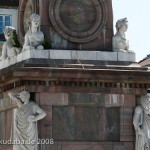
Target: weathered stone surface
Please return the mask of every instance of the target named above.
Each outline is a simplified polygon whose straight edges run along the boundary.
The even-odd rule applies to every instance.
[[[39,124],[39,138],[42,139],[51,139],[52,137],[52,106],[39,106],[45,111],[46,115],[42,120],[40,120],[38,124]]]
[[[135,107],[136,105],[136,96],[132,94],[125,94],[124,97],[124,102],[123,106],[126,107]]]
[[[71,56],[72,59],[81,60],[96,60],[97,54],[97,52],[95,51],[72,51],[72,58]]]
[[[26,60],[26,63],[32,64],[33,66],[33,61],[34,59],[34,63],[38,64],[47,65],[58,64],[56,65],[63,64],[68,64],[72,63],[83,64],[94,63],[99,65],[100,64],[106,65],[106,62],[103,61],[107,61],[107,65],[108,64],[116,63],[124,65],[127,63],[135,62],[135,54],[133,53],[125,53],[117,52],[119,53],[113,52],[107,52],[89,51],[83,51],[59,50],[27,50],[22,52],[15,57],[12,57],[8,59],[1,61],[0,65],[0,69],[6,68],[12,65],[18,65],[16,64]],[[118,59],[117,57],[118,54]]]
[[[17,62],[20,62],[27,59],[32,58],[41,58],[42,59],[43,58],[48,59],[49,57],[49,55],[50,51],[48,50],[27,50],[22,52],[18,55],[17,56]]]
[[[69,142],[71,143],[67,142],[69,143],[62,143],[62,150],[71,150],[69,149],[74,150],[113,150],[112,147],[112,143],[107,143],[109,142],[105,143],[91,142]]]
[[[118,53],[116,52],[107,52],[97,51],[96,54],[96,60],[103,60],[107,61],[105,60],[110,61],[118,61],[117,57]]]
[[[90,108],[86,107],[80,108],[82,107],[78,107],[76,108],[75,109],[75,132],[76,130],[75,135],[75,140],[84,141],[94,141],[98,139],[97,130],[98,132],[98,121],[97,123],[98,118],[96,117],[100,114],[97,114],[97,109],[95,108]]]
[[[104,104],[105,96],[104,94],[96,93],[72,93],[70,94],[69,95],[69,105],[75,105],[90,106],[98,106],[96,107],[100,106],[103,106]]]
[[[6,98],[0,99],[0,110],[4,108],[6,108],[10,106],[11,106],[11,101],[9,97],[4,97]]]
[[[13,65],[17,63],[17,56],[13,56],[9,58],[8,59],[8,63],[11,65]]]
[[[118,52],[118,61],[129,61],[133,62],[133,59],[135,62],[135,53],[127,52]]]
[[[64,105],[68,105],[68,94],[66,93],[40,93],[40,104],[43,105],[58,105],[59,106]]]
[[[13,146],[11,145],[0,145],[0,150],[13,150]]]
[[[69,50],[50,50],[50,59],[71,59],[71,51]]]
[[[12,134],[13,126],[12,119],[13,115],[12,110],[10,110],[6,111],[0,112],[0,140],[10,140],[12,138]]]
[[[5,121],[5,114],[6,116],[5,112],[0,112],[0,138],[1,140],[5,140],[5,124],[6,126]]]
[[[105,97],[105,106],[108,107],[116,107],[123,106],[125,99],[124,100],[124,95],[122,94],[106,94]]]
[[[67,143],[63,142],[62,145],[62,150],[71,150],[69,149],[74,150],[124,150],[128,149],[129,150],[133,150],[134,148],[134,144],[130,142],[124,142],[118,143],[120,142],[116,143],[118,142],[109,142],[111,143],[107,142],[69,142]],[[53,149],[56,150],[60,150],[58,149]]]
[[[60,147],[56,144],[40,144],[38,145],[39,149],[40,150],[61,150],[61,148],[58,148]]]
[[[119,143],[116,142],[111,144],[113,144],[112,148],[113,146],[113,150],[134,150],[134,144],[131,142],[119,142],[121,143],[117,142]]]
[[[1,61],[0,65],[0,69],[6,68],[7,67],[11,65],[10,63],[9,65],[9,61],[10,60],[6,59],[2,61]]]
[[[104,125],[99,123],[104,122],[104,116],[103,109],[101,108],[98,109],[94,107],[54,107],[53,110],[53,138],[56,140],[66,140],[89,141],[89,140],[92,141],[98,140],[103,141],[104,139]],[[61,124],[61,126],[56,126],[57,124]]]
[[[43,4],[43,1],[39,1],[39,7],[40,5],[39,12],[41,19],[42,27],[43,25],[46,29],[46,26],[49,26],[50,22],[48,13],[49,1],[50,0],[45,0]],[[45,32],[44,36],[45,34],[48,35],[50,34],[46,32],[48,32],[48,30],[45,30],[44,34]]]
[[[0,56],[2,54],[2,50],[3,44],[5,42],[0,42]]]
[[[69,149],[74,150],[78,150],[76,149],[81,150],[90,150],[88,149],[93,150],[111,150],[111,147],[110,146],[102,145],[89,145],[91,144],[87,145],[79,145],[73,144],[75,145],[63,145],[62,150],[71,150]]]
[[[13,124],[12,126],[13,122],[13,119],[12,121],[13,117],[13,111],[11,110],[3,112],[5,113],[5,130],[6,128],[5,132],[6,131],[5,135],[5,139],[8,140],[10,140],[12,137]]]
[[[98,139],[101,141],[105,141],[106,140],[105,127],[104,123],[102,122],[105,122],[105,111],[104,107],[100,107],[98,110],[97,119],[97,125],[98,129],[97,132]]]
[[[53,107],[53,120],[52,124],[53,128],[53,138],[56,140],[74,140],[75,138],[75,125],[74,112],[74,110],[75,112],[74,107]]]
[[[132,124],[133,120],[133,114],[134,108],[130,107],[121,107],[120,110],[120,141],[134,141],[135,135],[134,137],[133,122]]]
[[[104,121],[105,127],[105,131],[106,141],[118,141],[120,138],[120,119],[119,108],[115,107],[117,108],[109,107],[111,108],[106,108],[105,111],[105,123]]]
[[[123,107],[121,106],[128,107],[135,107],[135,95],[131,94],[105,94],[105,106],[108,107]]]

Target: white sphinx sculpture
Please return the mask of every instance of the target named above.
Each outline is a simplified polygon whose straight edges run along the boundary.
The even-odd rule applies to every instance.
[[[116,23],[116,29],[117,31],[115,35],[113,36],[112,41],[113,47],[113,51],[122,52],[128,52],[129,50],[129,42],[130,41],[126,40],[125,33],[126,32],[128,27],[128,23],[127,18],[125,18],[118,20]]]
[[[146,95],[147,96],[142,96],[141,99],[141,105],[137,106],[135,109],[134,117],[133,118],[133,122],[136,134],[135,150],[150,150],[150,97]]]
[[[0,60],[3,60],[16,55],[20,53],[21,49],[20,51],[20,48],[18,48],[14,47],[14,43],[15,44],[13,40],[13,33],[15,30],[15,28],[11,26],[6,26],[4,31],[4,35],[6,40],[3,45],[2,50],[2,54],[0,58]]]
[[[46,114],[36,103],[29,101],[30,95],[28,91],[23,91],[19,93],[11,92],[8,93],[9,97],[13,100],[15,100],[18,106],[15,118],[15,127],[14,140],[16,140],[22,143],[23,144],[18,144],[14,145],[13,149],[16,150],[38,150],[37,144],[38,136],[37,125],[37,121],[45,117]]]
[[[27,33],[25,35],[25,41],[23,47],[23,51],[28,50],[35,50],[33,49],[42,50],[45,48],[42,45],[44,40],[44,36],[42,32],[40,30],[40,16],[37,14],[33,13],[30,17],[29,22],[29,29]]]

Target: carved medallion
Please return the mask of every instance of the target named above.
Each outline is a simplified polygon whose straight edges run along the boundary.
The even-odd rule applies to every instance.
[[[90,41],[97,37],[103,29],[106,23],[107,19],[107,10],[106,5],[104,0],[55,0],[51,0],[49,8],[49,16],[53,26],[58,33],[59,34],[64,38],[70,41],[78,43],[82,43]]]

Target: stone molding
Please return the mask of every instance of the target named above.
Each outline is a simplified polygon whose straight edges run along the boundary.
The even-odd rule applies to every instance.
[[[104,93],[109,93],[122,94],[120,93],[129,94],[135,94],[139,95],[142,94],[146,94],[148,88],[150,88],[150,84],[139,83],[135,84],[131,83],[117,83],[121,85],[117,87],[116,83],[101,82],[94,82],[68,81],[48,81],[49,85],[47,87],[47,82],[46,82],[42,80],[33,81],[29,80],[21,80],[23,81],[18,81],[11,83],[4,85],[6,86],[0,87],[0,92],[5,92],[5,91],[20,87],[24,87],[22,88],[27,89],[31,92],[55,92],[52,90],[56,90],[58,92],[74,92],[72,91],[81,92],[89,92],[90,89],[90,92],[94,92],[99,93],[99,92]],[[127,86],[123,87],[124,84]],[[50,88],[54,87],[53,88],[53,89]],[[92,91],[91,89],[92,87]]]
[[[21,62],[30,59],[36,59],[41,60],[39,59],[52,60],[58,60],[56,59],[63,60],[78,60],[78,61],[82,60],[86,60],[103,61],[118,61],[131,62],[135,62],[135,53],[131,53],[115,52],[110,52],[92,51],[85,51],[67,50],[54,50],[50,49],[52,50],[29,50],[22,52],[16,56],[11,57],[6,59],[5,60],[0,62],[0,69],[3,69]]]
[[[14,69],[11,72],[10,70],[2,74],[1,72],[0,77],[0,92],[2,92],[13,89],[19,88],[23,88],[24,90],[28,90],[31,92],[67,92],[88,92],[90,89],[90,92],[107,93],[112,93],[117,94],[126,93],[128,94],[133,93],[138,95],[141,93],[146,93],[148,88],[150,88],[150,79],[149,74],[148,72],[132,70],[121,70],[117,71],[116,69],[112,70],[108,69],[96,69],[64,68],[42,68],[34,67],[36,68],[31,67]]]

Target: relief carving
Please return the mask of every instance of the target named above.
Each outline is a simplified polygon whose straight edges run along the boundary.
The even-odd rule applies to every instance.
[[[113,47],[113,51],[122,52],[133,52],[129,50],[129,42],[126,38],[125,32],[127,31],[128,27],[128,23],[127,18],[124,18],[119,20],[116,22],[116,29],[117,31],[115,35],[113,36],[112,41]]]
[[[146,96],[142,96],[141,99],[141,105],[137,106],[135,109],[135,111],[133,119],[133,124],[135,129],[136,135],[135,150],[150,150],[150,98],[147,94]]]
[[[15,118],[15,127],[14,140],[18,140],[20,142],[27,142],[28,140],[28,144],[15,144],[13,148],[15,150],[38,150],[37,143],[38,138],[37,121],[43,119],[46,115],[46,114],[35,102],[31,102],[29,99],[30,97],[30,93],[27,91],[23,91],[19,93],[15,92],[9,92],[8,94],[10,98],[16,102],[18,106]]]
[[[1,61],[16,55],[20,53],[21,49],[13,46],[15,45],[15,44],[13,40],[13,35],[14,37],[13,32],[16,31],[14,27],[10,26],[6,26],[5,30],[4,31],[4,35],[6,40],[3,45],[2,50],[2,54],[0,58]]]
[[[88,42],[98,37],[105,27],[105,26],[107,19],[107,11],[106,2],[103,0],[81,0],[83,1],[78,0],[74,1],[75,0],[51,0],[49,7],[49,14],[50,20],[53,26],[57,33],[65,39],[72,42],[79,43],[83,43]]]
[[[23,51],[28,50],[35,50],[33,49],[43,50],[44,48],[42,44],[43,44],[44,39],[44,35],[40,30],[40,16],[37,14],[34,13],[30,16],[29,21],[29,29],[27,33],[25,35],[25,43],[24,41]]]

